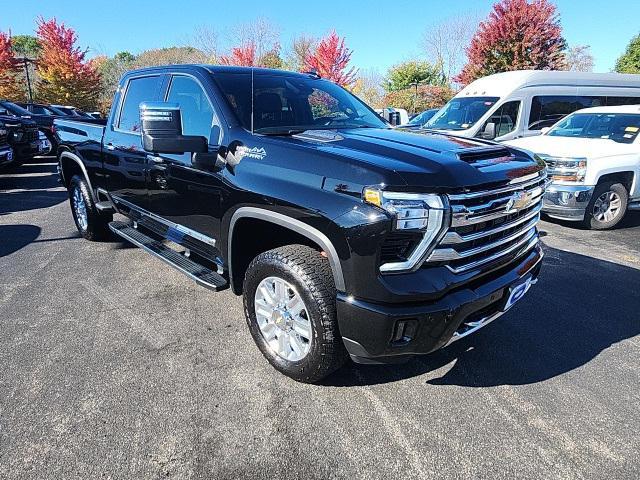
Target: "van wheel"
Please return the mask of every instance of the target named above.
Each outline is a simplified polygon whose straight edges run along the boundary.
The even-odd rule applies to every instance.
[[[89,190],[89,186],[83,177],[77,175],[72,177],[69,186],[69,192],[70,204],[74,221],[79,232],[85,239],[93,241],[102,240],[109,237],[110,231],[107,224],[113,219],[112,214],[104,214],[99,212],[96,208]]]
[[[626,187],[620,183],[608,182],[597,185],[587,208],[584,222],[586,227],[596,230],[603,230],[612,228],[618,224],[624,217],[626,213],[628,201],[628,193]]]
[[[300,382],[312,383],[321,380],[343,365],[347,356],[338,328],[336,313],[336,291],[329,262],[317,251],[302,245],[288,245],[259,254],[250,264],[245,275],[243,290],[245,316],[252,336],[264,356],[278,371]]]

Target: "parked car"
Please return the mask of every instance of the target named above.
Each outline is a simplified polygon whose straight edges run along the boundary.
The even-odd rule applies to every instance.
[[[200,284],[216,291],[228,287],[243,297],[248,328],[262,353],[275,368],[298,381],[317,382],[349,358],[362,363],[395,362],[439,349],[478,330],[507,311],[536,282],[542,258],[536,226],[546,179],[543,163],[520,151],[488,142],[427,133],[423,135],[392,128],[354,95],[317,75],[244,67],[177,65],[127,72],[118,86],[106,128],[64,118],[54,120],[60,143],[59,170],[70,197],[71,212],[81,236],[94,241],[112,232],[161,259]],[[115,211],[126,216],[129,222],[113,221]]]
[[[13,150],[9,144],[8,137],[9,133],[4,123],[5,122],[0,121],[0,169],[1,169],[11,164],[13,160]]]
[[[42,153],[41,146],[39,139],[39,132],[35,122],[27,118],[21,118],[8,115],[6,110],[2,106],[0,101],[0,123],[4,124],[4,127],[7,131],[7,140],[13,151],[11,165],[20,164]]]
[[[609,73],[594,73],[526,70],[500,73],[479,79],[468,85],[443,107],[425,126],[430,129],[450,132],[460,136],[490,139],[501,141],[540,134],[542,128],[551,126],[568,114],[586,107],[640,104],[640,75]]]
[[[44,142],[41,142],[41,147],[38,154],[45,154],[50,151],[57,152],[57,141],[53,131],[53,121],[55,116],[48,113],[35,113],[36,107],[31,111],[16,103],[3,100],[0,103],[0,107],[4,112],[5,115],[9,115],[21,119],[29,119],[33,121],[37,124],[38,128],[46,138],[49,144],[48,150],[43,150],[45,146]],[[31,104],[35,106],[40,104]]]
[[[583,109],[568,116],[549,129],[544,129],[542,136],[511,140],[506,144],[534,152],[546,162],[552,183],[545,194],[543,211],[551,217],[566,220],[578,221],[593,229],[606,229],[614,227],[623,219],[628,209],[640,209],[640,106],[619,106]]]
[[[438,108],[432,109],[426,110],[414,116],[410,119],[408,123],[401,125],[402,128],[409,129],[422,129],[425,125],[439,110]]]

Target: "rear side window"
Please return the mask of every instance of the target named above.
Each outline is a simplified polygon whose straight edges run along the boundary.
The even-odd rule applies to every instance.
[[[531,109],[528,126],[529,130],[539,130],[545,127],[550,127],[565,116],[577,110],[591,107],[604,106],[606,103],[606,97],[588,96],[535,96],[532,100]]]
[[[617,97],[611,96],[606,98],[606,102],[607,106],[635,105],[640,104],[640,97]]]
[[[161,80],[161,76],[148,76],[129,80],[117,128],[134,133],[139,133],[141,128],[139,109],[140,103],[155,100],[160,87]]]

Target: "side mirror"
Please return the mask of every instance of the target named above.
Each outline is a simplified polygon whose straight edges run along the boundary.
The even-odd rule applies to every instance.
[[[550,129],[550,127],[543,127],[541,130],[541,134],[543,135],[547,133]]]
[[[491,122],[490,122],[486,124],[481,136],[482,136],[483,139],[491,140],[495,139],[496,135],[495,123]]]
[[[140,113],[143,147],[145,151],[156,153],[179,154],[187,152],[192,153],[206,153],[208,149],[208,140],[202,136],[186,136],[182,134],[181,112],[178,104],[163,102],[142,102],[140,106]]]

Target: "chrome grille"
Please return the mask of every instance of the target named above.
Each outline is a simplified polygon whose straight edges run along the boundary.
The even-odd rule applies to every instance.
[[[536,226],[539,220],[543,194],[548,183],[545,173],[538,173],[512,181],[506,185],[493,189],[449,195],[452,214],[450,227],[437,247],[426,260],[425,265],[443,263],[454,273],[463,273],[484,268],[496,263],[508,261],[529,250],[539,241]]]

